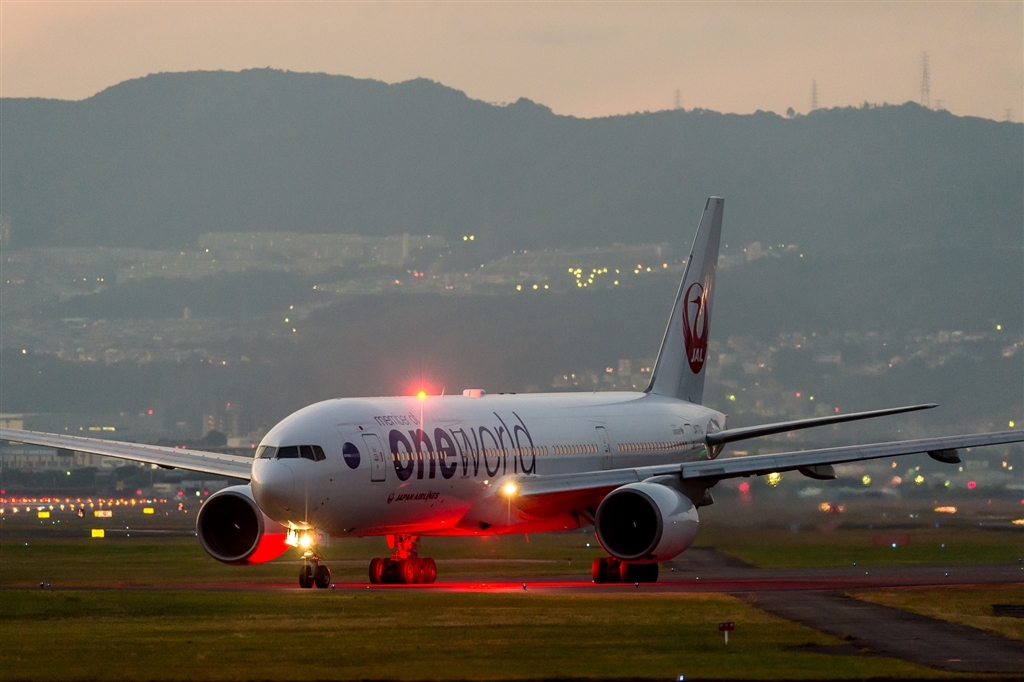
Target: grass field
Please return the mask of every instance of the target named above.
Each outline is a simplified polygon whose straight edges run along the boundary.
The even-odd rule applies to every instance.
[[[907,588],[876,590],[850,591],[850,595],[859,599],[917,613],[934,618],[967,625],[1018,640],[1024,640],[1024,619],[993,616],[992,604],[1012,604],[1024,606],[1024,583],[1015,585],[979,587]]]
[[[1024,533],[1020,530],[990,530],[951,525],[938,528],[921,527],[906,531],[877,530],[860,528],[840,529],[829,532],[807,531],[795,533],[784,529],[763,529],[756,531],[731,528],[713,528],[699,537],[698,545],[710,546],[759,568],[796,568],[850,566],[855,562],[861,566],[928,564],[943,565],[1016,562],[1024,556]],[[895,536],[911,540],[908,545],[875,544]]]
[[[0,680],[33,679],[99,680],[144,679],[488,679],[585,678],[708,679],[790,679],[943,678],[943,673],[892,659],[861,655],[834,638],[767,614],[725,594],[654,594],[626,589],[616,594],[553,594],[532,590],[457,592],[411,588],[300,591],[294,587],[298,567],[295,555],[252,568],[225,566],[209,558],[188,531],[190,518],[136,519],[120,515],[102,540],[88,538],[92,518],[48,525],[27,517],[0,525]],[[841,529],[829,533],[711,527],[701,536],[701,544],[713,545],[753,565],[788,567],[883,563],[1016,561],[1023,534],[1010,531],[978,531],[971,528],[914,529],[909,547],[875,547],[875,530]],[[507,580],[556,575],[588,576],[591,558],[602,554],[589,533],[423,540],[422,553],[437,557],[443,577]],[[1017,592],[960,590],[941,611],[927,611],[951,591],[875,590],[854,596],[982,627],[991,603],[1014,603]],[[337,582],[364,582],[368,559],[388,553],[382,538],[333,541],[323,552]],[[737,624],[726,647],[716,625],[723,620]],[[803,645],[838,646],[839,656],[804,650]],[[153,536],[161,528],[178,535]]]
[[[729,597],[714,595],[561,596],[526,593],[443,593],[412,590],[368,590],[366,594],[337,592],[51,591],[8,590],[0,592],[4,636],[0,654],[0,679],[375,679],[676,678],[789,678],[938,677],[930,670],[894,660],[863,656],[832,656],[791,651],[793,646],[839,642],[805,627],[777,619]],[[727,647],[715,624],[728,620],[737,624]]]

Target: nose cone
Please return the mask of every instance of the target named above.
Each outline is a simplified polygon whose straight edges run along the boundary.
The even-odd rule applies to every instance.
[[[267,515],[276,520],[287,519],[290,515],[294,489],[294,477],[292,471],[285,463],[275,460],[256,460],[253,465],[251,485],[254,498],[259,506]]]

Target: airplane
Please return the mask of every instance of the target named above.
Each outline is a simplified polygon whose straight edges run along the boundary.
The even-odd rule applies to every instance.
[[[369,583],[433,583],[438,573],[434,559],[419,556],[419,538],[565,531],[593,526],[598,542],[609,556],[593,560],[593,582],[656,582],[659,563],[675,558],[693,543],[699,528],[698,509],[714,502],[710,491],[720,480],[795,470],[815,480],[836,479],[835,464],[924,453],[941,463],[960,463],[958,449],[1024,441],[1024,429],[726,458],[719,457],[729,443],[801,429],[929,409],[930,403],[729,429],[724,414],[702,404],[710,323],[724,205],[720,196],[706,202],[649,384],[642,392],[490,394],[480,389],[466,389],[461,395],[345,398],[317,402],[288,416],[267,432],[252,457],[1,428],[1,440],[61,448],[246,480],[210,495],[197,514],[197,535],[204,549],[216,560],[237,566],[274,560],[293,546],[303,550],[299,586],[325,588],[331,584],[330,569],[320,560],[320,538],[386,536],[391,555],[370,561]]]

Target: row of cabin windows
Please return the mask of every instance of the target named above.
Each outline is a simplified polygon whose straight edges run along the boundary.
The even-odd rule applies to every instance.
[[[596,454],[600,451],[596,444],[580,444],[574,445],[538,446],[512,449],[484,448],[481,453],[484,457],[497,457],[510,455],[523,457],[557,455],[573,455]],[[326,457],[322,447],[318,445],[280,446],[261,446],[256,453],[256,459],[282,459],[303,458],[313,461],[324,461]],[[686,444],[682,442],[655,442],[651,443],[621,443],[617,445],[618,453],[677,450],[684,449]],[[410,453],[406,452],[392,453],[393,459],[401,461],[432,459],[436,453],[430,451]]]
[[[484,448],[479,453],[485,457],[500,457],[510,455],[520,457],[545,456],[552,455],[572,455],[595,454],[599,453],[599,447],[594,444],[582,444],[578,445],[538,446],[531,447],[504,449],[498,448]],[[403,452],[391,453],[394,461],[415,461],[435,459],[440,459],[440,453],[427,450],[422,452]]]
[[[678,450],[685,449],[686,445],[685,442],[655,442],[651,443],[622,443],[618,444],[617,449],[619,453],[630,452],[642,452],[655,451]]]
[[[300,445],[298,446],[284,446],[280,447],[266,446],[262,446],[256,451],[256,459],[285,459],[302,458],[314,461],[322,461],[327,458],[321,446],[317,445]]]

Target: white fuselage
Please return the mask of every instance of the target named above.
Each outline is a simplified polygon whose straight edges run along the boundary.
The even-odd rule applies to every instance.
[[[319,445],[327,459],[255,459],[252,471],[252,488],[257,503],[270,518],[290,528],[317,528],[333,536],[358,536],[397,533],[432,535],[526,532],[575,528],[587,522],[580,514],[537,519],[485,510],[473,513],[506,480],[537,475],[565,474],[637,467],[709,458],[704,434],[724,428],[726,416],[707,407],[657,395],[631,392],[607,392],[587,394],[553,394],[363,398],[329,400],[311,405],[282,420],[264,438],[260,447]]]

